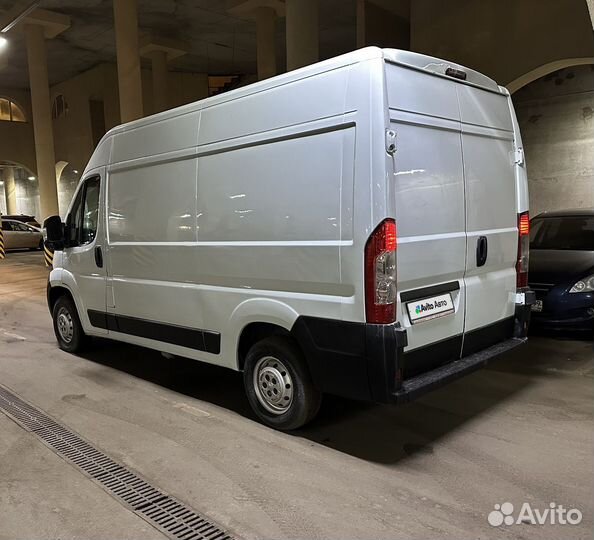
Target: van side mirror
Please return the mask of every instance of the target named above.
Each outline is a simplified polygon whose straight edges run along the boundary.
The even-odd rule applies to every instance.
[[[64,226],[59,216],[55,215],[45,219],[43,227],[44,240],[49,248],[55,251],[58,251],[64,249],[65,240],[64,233]]]

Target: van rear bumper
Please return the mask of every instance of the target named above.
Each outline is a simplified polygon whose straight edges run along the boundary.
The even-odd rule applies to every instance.
[[[487,327],[475,330],[463,336],[459,335],[442,342],[403,354],[407,343],[406,329],[402,328],[399,323],[380,325],[303,316],[297,319],[290,332],[303,350],[314,383],[323,392],[354,399],[384,403],[400,403],[409,401],[429,391],[444,385],[485,365],[491,360],[525,342],[530,315],[530,305],[534,299],[527,293],[516,307],[515,316],[497,322]]]
[[[462,358],[429,371],[410,378],[403,381],[399,389],[393,393],[394,403],[403,403],[411,401],[432,390],[436,389],[485,366],[493,359],[525,343],[527,338],[518,338],[514,337]]]

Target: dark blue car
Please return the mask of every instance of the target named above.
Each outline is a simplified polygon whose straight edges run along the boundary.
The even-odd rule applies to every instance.
[[[590,333],[594,332],[594,208],[549,212],[539,214],[531,220],[529,273],[529,286],[535,291],[537,300],[532,307],[532,325],[553,330],[584,331]]]

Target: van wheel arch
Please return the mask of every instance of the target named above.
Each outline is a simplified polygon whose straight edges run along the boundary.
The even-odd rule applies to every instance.
[[[76,307],[76,304],[73,296],[69,289],[65,287],[59,286],[54,286],[49,288],[48,293],[48,306],[51,314],[53,311],[53,309],[58,299],[63,296],[68,296],[73,302]]]
[[[289,331],[285,328],[276,324],[261,322],[251,322],[242,329],[238,342],[237,357],[238,367],[239,371],[243,371],[246,357],[251,347],[264,339],[275,336],[282,336],[292,341],[295,345],[299,347],[298,343],[294,339]]]

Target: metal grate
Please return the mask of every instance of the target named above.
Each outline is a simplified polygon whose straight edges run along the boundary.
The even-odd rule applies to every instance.
[[[35,434],[48,446],[64,459],[78,468],[126,506],[171,538],[187,540],[234,540],[231,535],[187,506],[161,491],[124,466],[119,464],[95,448],[79,436],[15,395],[0,385],[0,409],[28,431]]]

